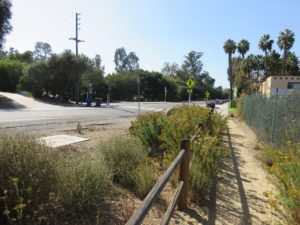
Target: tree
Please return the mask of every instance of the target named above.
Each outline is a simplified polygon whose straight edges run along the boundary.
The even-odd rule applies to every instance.
[[[2,91],[15,92],[17,88],[17,85],[20,77],[23,73],[23,71],[25,66],[22,62],[5,58],[6,59],[0,60],[0,90]]]
[[[195,79],[199,76],[200,76],[202,70],[203,64],[200,59],[203,55],[203,53],[201,52],[191,51],[187,56],[183,56],[186,58],[185,59],[182,65],[182,70],[186,71],[188,77],[186,77],[186,79],[190,78]]]
[[[126,51],[123,47],[121,48],[116,49],[114,57],[114,62],[116,66],[115,69],[118,72],[122,72],[127,71],[127,64],[126,59],[127,61],[127,55]]]
[[[286,30],[280,32],[277,43],[280,49],[283,50],[283,72],[285,76],[286,74],[286,61],[289,50],[291,49],[294,43],[295,39],[295,35],[291,30],[287,29],[284,29]]]
[[[3,47],[3,45],[5,41],[5,35],[9,33],[12,29],[12,25],[11,27],[9,20],[11,19],[11,8],[12,4],[11,4],[10,0],[0,0],[0,51]]]
[[[180,69],[177,63],[175,62],[174,62],[171,64],[167,62],[166,62],[163,67],[161,72],[165,75],[168,76],[172,77],[176,77],[178,72]]]
[[[293,75],[291,76],[299,75],[299,60],[297,56],[296,57],[295,53],[289,52],[286,58],[286,69],[287,75]]]
[[[267,56],[268,68],[268,75],[282,75],[281,71],[282,67],[282,61],[280,57],[280,56],[281,55],[274,50]]]
[[[127,69],[130,71],[134,71],[139,70],[139,62],[138,64],[139,59],[134,52],[131,52],[127,55],[126,59]]]
[[[96,54],[95,58],[93,60],[93,65],[100,70],[104,72],[105,68],[102,64],[101,66],[102,61],[101,56],[98,54]]]
[[[35,59],[39,61],[44,61],[51,55],[52,51],[51,45],[47,43],[43,42],[36,42],[35,47],[34,56],[35,54]]]
[[[268,52],[270,52],[270,54],[272,50],[272,46],[274,41],[272,40],[270,40],[270,35],[268,34],[266,34],[262,36],[259,42],[259,47],[263,52],[264,50],[265,56],[265,65],[264,63],[265,76],[267,76],[268,72],[268,66],[267,62],[268,56]]]
[[[242,39],[238,44],[237,48],[239,53],[241,54],[242,58],[243,60],[245,55],[249,50],[250,46],[250,45],[248,41],[244,39]]]
[[[230,84],[230,99],[232,103],[233,97],[233,84],[234,78],[233,80],[232,65],[232,54],[234,54],[236,49],[236,44],[233,40],[229,39],[224,43],[223,49],[224,48],[225,53],[229,54],[228,55],[228,77]]]

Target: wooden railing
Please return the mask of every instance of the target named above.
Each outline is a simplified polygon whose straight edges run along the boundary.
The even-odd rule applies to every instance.
[[[190,151],[190,139],[182,139],[180,146],[180,152],[171,164],[167,170],[164,175],[155,185],[143,201],[139,207],[133,214],[126,224],[127,225],[140,225],[143,221],[145,217],[155,201],[159,196],[161,192],[167,183],[179,164],[180,164],[179,183],[175,193],[172,198],[164,216],[161,223],[163,225],[167,225],[169,221],[177,203],[178,209],[182,210],[187,207],[189,178],[189,167],[191,154]]]

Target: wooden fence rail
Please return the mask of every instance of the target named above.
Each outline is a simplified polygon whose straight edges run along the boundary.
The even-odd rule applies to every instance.
[[[161,192],[167,183],[177,167],[180,163],[179,184],[175,193],[172,198],[165,214],[162,221],[161,225],[167,225],[169,221],[177,203],[178,209],[182,210],[187,207],[189,176],[189,167],[191,154],[190,153],[190,139],[182,139],[180,146],[180,152],[171,164],[167,170],[164,175],[155,185],[143,201],[139,207],[133,214],[126,224],[127,225],[140,225],[143,221],[145,217],[155,201],[159,196]]]

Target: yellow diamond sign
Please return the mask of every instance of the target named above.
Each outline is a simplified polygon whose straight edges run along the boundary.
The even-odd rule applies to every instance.
[[[194,81],[192,79],[188,79],[186,83],[186,85],[190,88],[192,88],[194,85]]]

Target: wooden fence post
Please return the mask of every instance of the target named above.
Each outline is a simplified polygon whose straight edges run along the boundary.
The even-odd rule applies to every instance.
[[[177,206],[178,204],[178,209],[181,210],[185,209],[187,206],[188,195],[189,185],[189,167],[191,155],[190,152],[190,143],[189,139],[183,139],[182,141],[181,139],[180,150],[184,149],[185,151],[185,153],[182,161],[180,165],[179,181],[183,181],[183,187],[180,195],[178,199]]]

